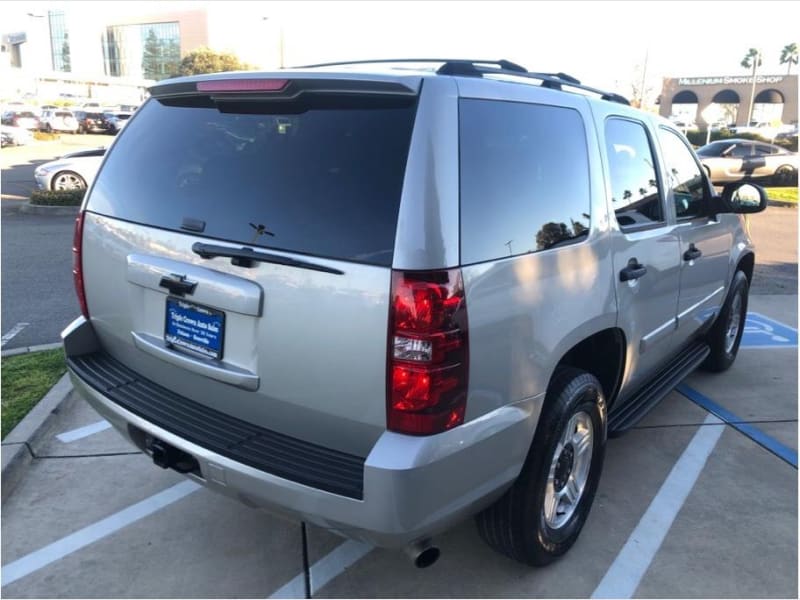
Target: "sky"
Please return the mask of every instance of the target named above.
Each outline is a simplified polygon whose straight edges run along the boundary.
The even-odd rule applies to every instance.
[[[412,1],[296,1],[290,2],[165,0],[132,2],[127,0],[102,3],[104,13],[110,16],[141,12],[151,6],[153,11],[208,6],[215,31],[224,31],[217,44],[258,66],[269,68],[278,65],[278,37],[283,32],[285,64],[289,66],[340,60],[406,57],[457,57],[512,60],[535,72],[565,72],[588,84],[631,96],[631,82],[641,81],[646,61],[646,84],[654,98],[659,93],[662,77],[738,75],[749,74],[739,64],[749,48],[758,47],[764,55],[761,74],[784,74],[787,66],[778,64],[781,48],[790,42],[800,42],[800,29],[790,12],[794,2],[747,1],[677,2],[640,1],[604,2],[448,1],[434,2]],[[24,23],[25,13],[61,3],[71,11],[98,11],[97,1],[71,0],[67,2],[0,2],[1,29],[11,31],[17,21]]]

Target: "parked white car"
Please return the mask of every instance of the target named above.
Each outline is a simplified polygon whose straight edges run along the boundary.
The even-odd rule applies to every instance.
[[[47,132],[58,131],[74,133],[78,130],[78,122],[74,115],[71,111],[63,109],[57,109],[55,110],[47,110],[43,111],[40,120],[40,128]]]
[[[34,175],[38,188],[44,190],[55,190],[86,189],[91,185],[102,162],[105,152],[105,147],[97,149],[77,152],[65,155],[60,158],[41,165],[35,169]]]
[[[713,183],[720,184],[738,181],[744,179],[757,179],[772,178],[777,185],[796,185],[800,160],[797,153],[787,151],[779,146],[751,140],[733,138],[713,142],[697,150],[697,155]]]

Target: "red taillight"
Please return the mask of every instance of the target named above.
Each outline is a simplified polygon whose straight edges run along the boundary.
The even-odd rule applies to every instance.
[[[74,284],[82,315],[88,319],[89,314],[84,287],[82,265],[82,244],[84,217],[85,212],[81,211],[76,218],[74,232],[72,251],[73,257],[73,274]]]
[[[285,88],[288,82],[286,79],[227,79],[225,80],[217,80],[197,82],[197,91],[202,92],[239,92],[262,91],[279,91]]]
[[[460,269],[441,271],[415,272],[393,272],[392,277],[387,386],[387,428],[396,432],[417,435],[436,434],[463,423],[467,393],[468,355],[467,315],[464,291]]]

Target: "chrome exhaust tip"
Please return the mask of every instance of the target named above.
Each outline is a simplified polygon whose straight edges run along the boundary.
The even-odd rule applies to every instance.
[[[440,551],[438,547],[432,544],[429,539],[409,545],[404,549],[405,553],[409,556],[416,567],[422,569],[432,566],[438,559],[440,555]]]

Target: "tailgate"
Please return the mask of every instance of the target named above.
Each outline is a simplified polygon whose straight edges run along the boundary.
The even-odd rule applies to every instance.
[[[365,456],[385,427],[387,325],[394,240],[403,179],[415,113],[415,95],[338,95],[325,92],[282,101],[202,96],[151,100],[141,108],[109,152],[88,199],[83,238],[83,269],[89,314],[106,352],[152,381],[205,406],[268,429],[343,452]]]

